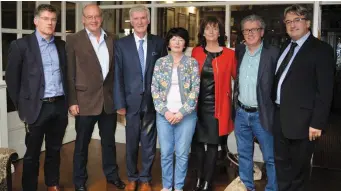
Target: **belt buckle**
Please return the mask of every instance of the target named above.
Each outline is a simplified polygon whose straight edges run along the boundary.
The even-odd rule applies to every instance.
[[[48,102],[55,102],[56,98],[54,97],[50,97],[49,99],[48,97]]]

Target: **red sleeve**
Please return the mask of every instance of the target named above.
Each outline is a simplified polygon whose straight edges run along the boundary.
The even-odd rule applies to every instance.
[[[233,53],[231,57],[232,57],[231,61],[232,59],[232,71],[231,71],[233,79],[236,79],[236,75],[237,71],[236,72],[237,68],[237,62],[234,50]]]

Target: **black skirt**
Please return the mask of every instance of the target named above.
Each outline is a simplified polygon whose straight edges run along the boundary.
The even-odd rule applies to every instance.
[[[222,53],[222,51],[218,53],[212,53],[205,50],[207,57],[203,66],[201,73],[200,91],[199,95],[198,104],[198,109],[197,113],[198,117],[196,129],[195,134],[195,141],[203,143],[212,144],[220,144],[221,138],[219,135],[219,126],[218,120],[214,117],[215,111],[215,85],[213,69],[212,64],[212,60],[216,57],[220,56]]]

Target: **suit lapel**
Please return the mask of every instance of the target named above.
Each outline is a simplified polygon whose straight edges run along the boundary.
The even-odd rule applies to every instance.
[[[36,63],[37,63],[42,73],[43,74],[44,74],[42,61],[41,54],[38,41],[36,36],[35,32],[31,34],[30,39],[30,43],[31,51],[34,55],[36,59]]]
[[[152,65],[151,61],[152,55],[152,53],[154,49],[154,45],[152,40],[152,36],[150,35],[148,35],[147,40],[148,38],[147,43],[147,52],[146,56],[147,55],[145,66],[145,72],[147,72],[150,65]]]
[[[84,48],[84,51],[89,53],[91,56],[95,58],[99,67],[101,68],[100,63],[97,56],[95,51],[93,47],[89,37],[86,30],[84,29],[83,28],[82,34],[81,43],[85,43],[82,45],[85,45],[80,47]],[[84,41],[82,40],[85,39]]]
[[[266,45],[264,43],[260,57],[259,65],[257,85],[260,80],[262,76],[262,74],[263,74],[267,64],[269,63],[269,58],[268,49]]]

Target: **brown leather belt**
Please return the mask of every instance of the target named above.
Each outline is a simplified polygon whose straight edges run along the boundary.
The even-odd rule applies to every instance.
[[[40,99],[44,102],[52,103],[60,100],[64,100],[65,98],[65,96],[63,95],[61,96],[59,96],[46,98]]]

